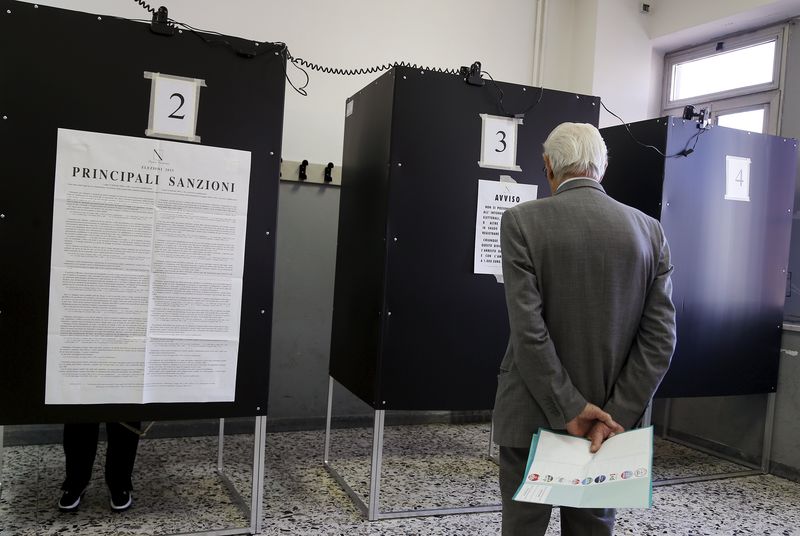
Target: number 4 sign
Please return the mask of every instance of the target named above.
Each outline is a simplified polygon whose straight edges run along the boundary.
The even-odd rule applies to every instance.
[[[151,80],[151,88],[149,118],[148,127],[144,133],[148,136],[200,143],[200,137],[195,134],[199,104],[200,88],[206,86],[205,81],[201,79],[190,78],[144,71],[144,77]]]
[[[516,162],[517,148],[517,129],[523,122],[522,118],[513,118],[483,114],[479,114],[482,120],[481,152],[479,166],[487,168],[515,171],[522,171]]]
[[[750,202],[750,174],[751,158],[726,155],[726,192],[724,197],[726,200]]]

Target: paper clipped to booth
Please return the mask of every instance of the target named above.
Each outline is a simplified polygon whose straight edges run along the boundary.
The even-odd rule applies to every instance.
[[[479,180],[476,219],[476,227],[474,257],[474,274],[487,274],[502,275],[502,264],[500,230],[501,219],[504,212],[520,203],[537,199],[538,189],[537,185],[524,184],[502,181]]]
[[[541,429],[532,439],[530,453],[523,481],[513,497],[516,501],[582,508],[649,508],[652,503],[652,457],[653,435],[652,427],[621,433],[605,441],[597,453],[591,454],[589,440]]]

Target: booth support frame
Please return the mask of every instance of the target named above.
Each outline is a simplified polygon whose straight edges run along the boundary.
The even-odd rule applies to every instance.
[[[347,482],[343,475],[337,470],[330,457],[334,378],[329,375],[329,382],[326,419],[323,466],[350,497],[354,504],[369,521],[459,514],[496,512],[501,511],[501,504],[464,507],[450,507],[387,511],[380,508],[380,491],[383,456],[385,421],[385,410],[374,410],[372,448],[370,462],[369,490],[366,502]]]
[[[661,437],[666,440],[748,468],[748,470],[726,472],[707,475],[701,475],[658,480],[653,482],[653,486],[666,486],[686,483],[711,481],[723,479],[763,475],[769,473],[771,458],[771,452],[774,429],[776,398],[776,393],[767,393],[767,405],[765,413],[764,432],[762,443],[761,462],[757,464],[718,452],[713,450],[670,435],[669,430],[672,398],[665,401],[664,416]]]
[[[255,416],[255,422],[253,448],[252,491],[249,507],[224,470],[224,419],[220,419],[216,473],[219,475],[234,503],[249,520],[249,525],[241,528],[222,529],[174,534],[173,536],[237,536],[241,535],[252,536],[262,534],[263,528],[263,509],[265,470],[266,433],[267,416]],[[4,426],[0,425],[0,498],[4,488],[3,476],[4,472]]]

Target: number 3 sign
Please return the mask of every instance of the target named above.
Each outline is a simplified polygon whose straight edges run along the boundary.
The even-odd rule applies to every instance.
[[[517,148],[517,129],[523,122],[522,118],[513,118],[483,114],[479,114],[482,120],[481,155],[478,163],[480,167],[516,171],[522,171],[516,162]]]
[[[200,137],[195,134],[199,104],[200,88],[207,87],[204,80],[144,71],[144,77],[151,80],[151,90],[148,128],[145,132],[146,136],[195,142],[200,143]]]

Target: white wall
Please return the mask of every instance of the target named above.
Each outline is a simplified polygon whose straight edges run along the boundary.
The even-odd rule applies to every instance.
[[[651,15],[641,13],[639,0],[599,0],[594,56],[593,93],[602,97],[605,105],[628,122],[659,116],[660,108],[657,104],[660,96],[663,63],[660,55],[654,55],[647,27]],[[600,127],[618,124],[618,120],[602,110]]]
[[[647,15],[640,11],[641,2],[637,0],[548,0],[545,47],[544,82],[546,87],[601,96],[608,107],[629,123],[661,115],[661,97],[663,78],[663,56],[665,52],[683,48],[724,35],[771,24],[800,13],[800,0],[648,0],[652,10]],[[602,110],[599,125],[608,126],[619,122]]]
[[[661,72],[663,65],[662,55],[654,53],[648,30],[650,15],[641,14],[638,0],[547,0],[547,15],[544,72],[544,86],[551,88],[600,96],[608,107],[628,122],[636,121],[656,116],[660,113]],[[617,124],[618,120],[601,110],[600,127]]]
[[[594,69],[594,46],[596,23],[597,0],[538,0],[547,3],[546,13],[543,73],[543,85],[548,88],[587,94],[592,94],[592,76]]]
[[[258,0],[150,0],[153,6],[166,5],[172,18],[205,29],[261,41],[282,41],[287,43],[293,55],[330,66],[363,66],[403,60],[425,65],[456,68],[479,59],[496,80],[530,84],[532,76],[535,3],[529,0],[435,0],[406,0],[400,1],[348,0],[327,1],[303,0],[264,1]],[[283,159],[308,161],[341,163],[345,100],[377,76],[339,77],[310,72],[309,97],[301,97],[287,87],[284,127]],[[132,18],[149,18],[149,14],[131,0],[43,0],[38,4]],[[302,74],[290,68],[290,76],[302,81]]]
[[[767,25],[777,21],[795,16],[800,12],[800,0],[652,0],[651,19],[649,26],[649,33],[656,46],[661,49],[673,49],[700,43],[718,36],[737,32]]]

